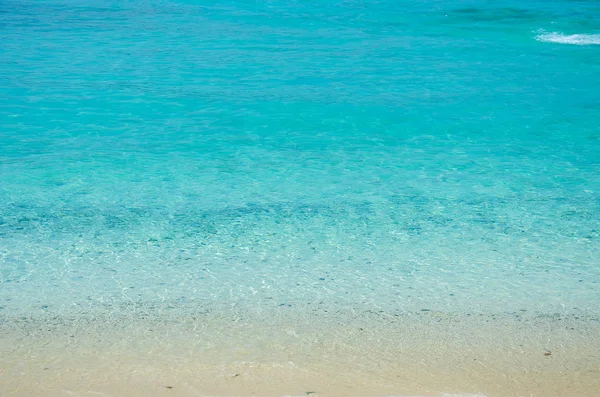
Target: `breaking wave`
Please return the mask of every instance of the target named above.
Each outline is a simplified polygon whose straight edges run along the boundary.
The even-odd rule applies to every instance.
[[[562,44],[585,45],[600,45],[600,34],[576,34],[568,35],[556,32],[549,33],[547,32],[542,32],[536,36],[536,40],[544,42],[549,42]]]

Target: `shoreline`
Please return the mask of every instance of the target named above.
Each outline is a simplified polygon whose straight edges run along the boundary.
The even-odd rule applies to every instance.
[[[283,309],[277,312],[240,311],[237,315],[220,311],[191,314],[160,312],[143,314],[139,311],[71,316],[0,316],[0,333],[4,336],[0,342],[0,396],[64,396],[69,395],[94,396],[285,396],[309,395],[320,396],[437,396],[454,393],[478,394],[490,397],[580,397],[595,396],[600,388],[600,326],[598,318],[583,315],[535,314],[469,314],[433,312],[406,313],[396,316],[387,313],[346,311],[312,313]]]

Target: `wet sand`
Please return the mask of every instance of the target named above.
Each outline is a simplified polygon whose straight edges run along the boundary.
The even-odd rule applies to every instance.
[[[3,315],[0,321],[0,396],[285,396],[439,396],[456,393],[479,394],[492,397],[596,397],[600,388],[600,323],[597,318],[583,313],[566,315],[533,313],[463,314],[428,311],[407,313],[387,313],[374,310],[350,311],[324,309],[319,312],[285,307],[272,312],[247,309],[149,312],[138,308],[107,313],[86,313],[30,316]]]

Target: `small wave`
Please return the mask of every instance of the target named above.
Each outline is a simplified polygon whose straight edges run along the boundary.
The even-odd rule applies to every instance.
[[[577,34],[567,35],[560,33],[554,32],[552,33],[541,33],[536,36],[536,40],[546,42],[558,43],[562,44],[585,45],[600,45],[600,34]]]

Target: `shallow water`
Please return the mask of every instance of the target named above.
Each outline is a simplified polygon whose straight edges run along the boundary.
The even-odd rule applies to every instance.
[[[0,313],[7,323],[20,316],[130,316],[141,311],[155,317],[172,310],[182,316],[199,310],[248,311],[278,318],[284,308],[298,311],[297,320],[311,307],[328,307],[328,314],[350,310],[358,317],[372,310],[385,314],[441,312],[459,316],[528,313],[535,317],[552,315],[600,317],[600,47],[600,7],[594,1],[438,1],[417,3],[405,1],[162,1],[8,1],[0,5],[0,270]]]

